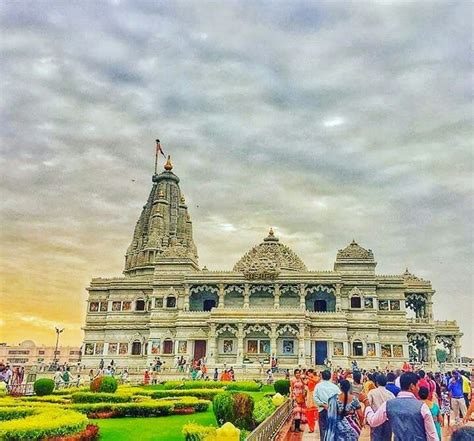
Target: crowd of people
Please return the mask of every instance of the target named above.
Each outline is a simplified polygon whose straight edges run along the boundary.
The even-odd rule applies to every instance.
[[[293,377],[290,382],[290,393],[293,404],[293,431],[303,431],[306,424],[310,433],[314,432],[318,421],[320,441],[358,441],[363,427],[368,426],[370,430],[371,441],[391,441],[393,434],[396,441],[442,441],[442,427],[446,426],[453,440],[474,440],[474,427],[460,427],[469,421],[474,412],[474,369],[471,373],[456,370],[445,374],[413,370],[406,366],[404,370],[392,370],[383,372],[359,370],[356,365],[352,370],[339,369],[332,371],[328,369],[320,372],[310,369],[295,369]],[[454,416],[454,426],[450,426],[450,416]]]

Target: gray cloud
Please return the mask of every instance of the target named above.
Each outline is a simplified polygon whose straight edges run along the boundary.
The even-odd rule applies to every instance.
[[[47,294],[50,301],[67,295],[82,301],[87,280],[92,275],[119,274],[136,219],[149,191],[153,162],[153,140],[159,135],[167,152],[171,153],[190,208],[202,265],[228,270],[247,249],[262,238],[271,224],[312,269],[331,269],[337,250],[354,238],[375,251],[380,273],[401,273],[407,264],[414,273],[431,279],[437,291],[435,309],[438,319],[457,318],[465,331],[464,352],[474,354],[472,327],[472,201],[473,179],[470,66],[470,5],[462,2],[182,2],[112,1],[99,3],[15,2],[1,4],[2,98],[0,134],[2,153],[2,259],[7,279],[31,267],[31,283],[45,283],[41,276],[57,266],[69,265]],[[20,294],[5,286],[7,294],[23,296],[23,308],[34,291],[29,284]],[[80,323],[83,311],[75,309],[68,312]]]

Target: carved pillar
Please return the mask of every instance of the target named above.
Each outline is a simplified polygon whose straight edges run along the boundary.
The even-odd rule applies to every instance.
[[[185,284],[184,289],[184,300],[183,309],[186,311],[190,310],[189,309],[189,305],[190,289],[188,284]]]
[[[429,318],[427,319],[432,320],[433,318],[433,308],[432,295],[431,293],[427,295],[426,300],[426,309],[425,313],[424,318]]]
[[[225,303],[224,305],[225,299],[225,285],[223,284],[219,284],[219,297],[218,308],[221,309],[225,307]]]
[[[305,324],[300,322],[299,327],[299,334],[298,338],[299,342],[298,357],[298,363],[301,367],[305,365]]]
[[[249,308],[249,294],[250,288],[248,283],[245,283],[244,286],[244,308]]]
[[[300,309],[305,309],[306,303],[305,305],[306,290],[306,286],[305,284],[301,284],[299,285],[300,293]]]
[[[238,323],[237,340],[237,365],[242,365],[243,363],[244,347],[244,324],[242,323]]]
[[[456,334],[455,339],[454,356],[456,360],[457,361],[460,356],[461,352],[460,336]]]
[[[276,309],[280,307],[280,284],[276,283],[275,282],[274,289],[274,308],[276,308]]]
[[[270,341],[270,355],[272,356],[276,356],[277,350],[277,328],[278,324],[273,323],[269,326],[271,326]]]
[[[216,324],[214,323],[210,323],[210,328],[208,336],[209,347],[208,351],[207,362],[210,366],[215,365],[217,357],[216,336]]]
[[[343,285],[339,283],[335,285],[336,306],[336,312],[342,311],[341,310],[341,289]]]
[[[433,332],[433,334],[430,334],[429,339],[430,337],[429,346],[429,362],[432,367],[434,367],[435,366],[437,361],[436,356],[436,336]]]

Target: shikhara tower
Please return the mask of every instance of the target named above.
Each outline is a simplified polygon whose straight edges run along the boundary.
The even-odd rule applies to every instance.
[[[436,346],[446,347],[451,359],[460,355],[460,331],[455,321],[434,321],[432,309],[433,290],[430,282],[412,275],[408,270],[399,275],[376,275],[374,254],[354,241],[337,253],[333,271],[310,271],[294,251],[280,242],[272,229],[262,242],[248,251],[234,266],[232,271],[208,271],[205,267],[200,269],[187,206],[169,158],[162,173],[153,175],[151,192],[136,224],[131,243],[126,252],[124,276],[116,278],[95,278],[90,283],[82,361],[86,367],[96,367],[102,357],[106,362],[113,359],[117,367],[146,368],[157,355],[171,367],[176,357],[181,355],[189,359],[206,357],[209,367],[232,365],[238,370],[245,366],[247,371],[260,368],[259,362],[274,354],[282,367],[320,365],[329,358],[334,365],[347,366],[355,359],[364,367],[398,365],[410,357],[431,365],[436,364]]]

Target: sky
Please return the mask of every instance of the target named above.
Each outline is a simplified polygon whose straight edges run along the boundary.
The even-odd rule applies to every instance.
[[[471,2],[387,1],[360,2],[212,1],[45,1],[0,2],[1,159],[0,340],[15,344],[27,338],[46,345],[55,342],[54,326],[63,326],[62,343],[81,344],[87,286],[93,276],[120,276],[133,229],[150,190],[154,163],[154,139],[160,137],[164,151],[170,154],[188,204],[201,266],[228,271],[249,248],[262,241],[271,225],[282,242],[291,247],[311,270],[332,270],[337,250],[354,240],[375,253],[378,274],[401,274],[406,270],[433,282],[436,319],[458,320],[463,332],[463,354],[474,356],[473,316],[473,152],[471,60],[472,6]]]

